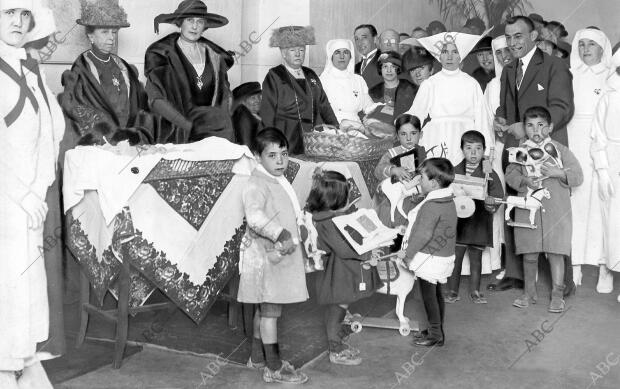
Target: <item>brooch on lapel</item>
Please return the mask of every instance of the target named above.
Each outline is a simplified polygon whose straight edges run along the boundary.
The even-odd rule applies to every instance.
[[[317,86],[317,82],[316,79],[312,78],[311,77],[310,82],[313,87],[316,87]]]
[[[544,90],[544,88],[541,84],[537,84],[537,88],[539,92],[540,91]]]
[[[601,90],[602,89],[598,88],[594,90],[594,92],[596,95],[600,95],[601,91]]]

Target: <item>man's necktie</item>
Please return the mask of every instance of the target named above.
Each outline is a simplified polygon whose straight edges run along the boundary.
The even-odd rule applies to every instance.
[[[360,74],[362,74],[364,71],[367,65],[368,59],[368,57],[364,57],[363,60],[360,70]]]
[[[520,58],[517,68],[516,79],[516,83],[517,89],[519,89],[522,81],[523,75],[523,62]]]

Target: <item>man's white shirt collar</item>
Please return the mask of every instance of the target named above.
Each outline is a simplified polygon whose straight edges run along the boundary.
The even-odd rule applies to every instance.
[[[530,62],[537,48],[535,45],[524,57],[520,58],[523,64],[523,69],[522,67],[523,73],[524,75]]]
[[[374,57],[374,56],[377,52],[378,49],[376,48],[370,52],[366,55],[362,55],[362,60],[366,59],[369,60]]]

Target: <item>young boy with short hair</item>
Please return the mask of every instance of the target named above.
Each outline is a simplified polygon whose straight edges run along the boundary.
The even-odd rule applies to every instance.
[[[429,326],[426,337],[415,339],[414,344],[420,346],[443,346],[445,338],[443,328],[445,305],[440,283],[446,283],[447,279],[451,274],[454,267],[457,218],[456,209],[453,199],[453,192],[450,186],[454,179],[454,167],[448,159],[442,158],[431,158],[424,161],[419,168],[421,175],[420,188],[426,198],[415,207],[408,215],[409,223],[401,249],[398,253],[398,258],[404,261],[406,267],[414,272],[418,278],[425,309],[428,319]]]
[[[275,128],[265,128],[256,135],[254,154],[259,163],[249,179],[243,191],[242,198],[247,226],[240,250],[240,281],[238,295],[238,302],[260,304],[254,319],[254,333],[250,358],[247,366],[263,369],[263,381],[268,382],[291,383],[301,384],[308,380],[307,375],[297,370],[288,362],[280,358],[277,336],[277,320],[281,315],[283,305],[302,302],[308,299],[305,270],[301,249],[298,244],[299,238],[297,218],[302,211],[293,188],[284,176],[288,163],[288,141],[282,132]]]
[[[524,111],[524,124],[527,140],[521,145],[527,149],[529,156],[535,156],[544,161],[540,169],[541,177],[529,176],[525,165],[511,162],[507,167],[505,176],[506,184],[518,191],[519,196],[527,196],[530,191],[545,187],[550,193],[550,199],[541,199],[541,208],[535,213],[535,228],[515,227],[514,237],[517,255],[523,255],[524,265],[524,294],[515,300],[513,305],[520,308],[528,307],[529,303],[537,303],[536,280],[539,253],[544,253],[549,261],[551,270],[552,285],[551,300],[547,311],[554,313],[562,313],[565,307],[563,298],[564,282],[564,256],[569,256],[571,252],[571,237],[572,231],[570,189],[580,185],[583,180],[582,169],[574,154],[565,146],[549,138],[554,126],[549,112],[545,107],[535,106]],[[529,224],[530,210],[515,208],[515,223]]]
[[[504,194],[500,180],[496,172],[492,170],[489,163],[489,177],[486,196],[485,200],[474,199],[475,210],[472,216],[458,220],[457,227],[455,267],[452,274],[448,281],[449,292],[445,299],[446,303],[454,303],[459,299],[458,294],[463,260],[466,252],[468,253],[470,268],[470,281],[469,288],[471,301],[478,304],[486,304],[487,300],[480,292],[480,283],[482,268],[482,255],[485,248],[493,246],[493,213],[499,208],[495,204],[494,198],[503,198]],[[455,168],[455,174],[481,178],[486,176],[483,160],[486,149],[485,138],[480,132],[473,130],[464,133],[461,138],[461,149],[465,157]]]

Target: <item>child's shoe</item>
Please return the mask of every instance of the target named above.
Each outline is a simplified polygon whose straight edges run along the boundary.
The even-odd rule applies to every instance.
[[[554,313],[562,313],[565,308],[565,303],[563,299],[563,292],[564,286],[562,285],[560,286],[554,285],[551,294],[551,300],[548,309],[549,312]]]
[[[282,360],[282,365],[280,369],[274,371],[268,368],[270,367],[265,367],[263,371],[263,380],[268,383],[276,382],[279,383],[298,384],[302,384],[308,381],[309,377],[304,373],[295,369],[288,361]]]
[[[460,297],[459,297],[457,292],[453,291],[449,291],[449,292],[444,298],[445,303],[451,304],[456,302],[460,300]]]
[[[247,361],[246,366],[254,369],[260,369],[265,368],[266,365],[264,361],[260,362],[253,362],[251,358],[251,356],[248,360],[248,363]]]
[[[345,348],[339,352],[329,352],[329,358],[331,363],[345,365],[358,365],[362,363],[362,359],[359,355],[359,350],[357,355],[349,348]]]
[[[531,302],[531,304],[536,304],[537,300],[537,298],[535,297],[531,297],[527,294],[523,294],[523,295],[516,299],[514,301],[512,305],[519,308],[527,308]]]
[[[513,302],[513,306],[520,308],[527,308],[529,305],[529,303],[536,304],[537,300],[536,279],[537,275],[538,265],[537,261],[532,262],[524,261],[524,294]]]
[[[487,304],[487,300],[479,291],[475,291],[470,294],[470,297],[473,303],[478,304]]]

